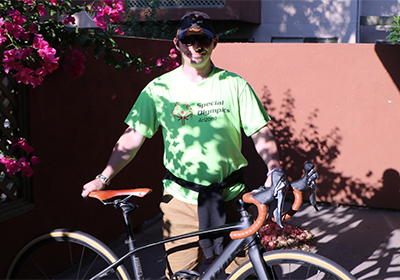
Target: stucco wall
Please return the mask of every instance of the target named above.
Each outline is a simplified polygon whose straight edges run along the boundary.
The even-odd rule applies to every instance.
[[[262,99],[265,94],[272,104],[267,104],[267,111],[278,120],[271,124],[284,133],[277,132],[277,136],[284,153],[284,161],[290,165],[295,161],[306,159],[315,160],[322,177],[318,194],[320,200],[343,203],[399,209],[400,193],[400,146],[398,142],[400,135],[400,74],[398,66],[400,62],[400,46],[364,44],[360,45],[344,44],[220,44],[215,50],[213,58],[216,65],[229,69],[241,75],[251,84]]]

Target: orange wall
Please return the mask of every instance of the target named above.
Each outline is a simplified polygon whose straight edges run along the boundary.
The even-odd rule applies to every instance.
[[[286,121],[294,136],[289,137],[277,132],[279,140],[285,144],[285,162],[293,163],[289,159],[307,159],[316,162],[322,177],[319,185],[318,196],[320,200],[332,202],[362,205],[395,209],[400,209],[400,144],[400,68],[400,46],[365,44],[263,44],[221,44],[215,49],[213,60],[216,65],[228,69],[241,75],[252,85],[260,97],[269,93],[273,103],[267,106],[267,111],[281,122]],[[289,111],[291,118],[278,115]],[[290,102],[281,102],[289,97]]]
[[[396,46],[329,44],[229,44],[218,44],[212,59],[217,66],[228,69],[241,75],[251,84],[267,106],[267,110],[274,119],[271,123],[281,148],[281,157],[289,177],[300,177],[302,164],[307,160],[315,162],[322,178],[319,183],[318,198],[323,201],[399,209],[400,133],[400,96],[399,92],[400,78],[400,47]],[[80,194],[83,185],[101,171],[106,163],[114,143],[125,128],[123,121],[142,88],[154,77],[164,72],[159,70],[150,75],[138,73],[133,69],[116,71],[88,54],[84,75],[75,81],[67,72],[59,69],[45,79],[44,83],[29,93],[31,142],[42,164],[35,166],[35,173],[32,180],[34,211],[1,223],[0,240],[7,240],[2,245],[0,277],[4,275],[11,258],[26,241],[41,232],[60,227],[79,229],[94,235],[106,243],[123,234],[122,219],[115,210],[102,206],[98,201],[81,199]],[[135,160],[113,180],[110,188],[152,187],[154,191],[147,198],[134,200],[141,206],[134,216],[134,226],[139,225],[159,212],[158,203],[161,197],[161,180],[164,174],[161,137],[158,133],[153,139],[146,141]],[[118,38],[119,44],[129,52],[141,55],[147,61],[168,55],[172,42],[129,38]],[[246,171],[247,179],[251,186],[262,184],[265,177],[265,167],[255,152],[250,139],[244,139],[244,151],[250,163]]]

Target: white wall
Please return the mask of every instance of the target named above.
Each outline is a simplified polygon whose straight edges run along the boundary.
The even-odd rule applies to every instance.
[[[271,37],[303,37],[326,38],[337,37],[339,43],[356,43],[360,36],[359,32],[360,28],[358,20],[360,16],[376,15],[377,16],[389,16],[400,14],[399,0],[261,0],[262,14],[262,24],[252,31],[252,36],[256,42],[271,42]],[[361,27],[364,37],[370,40],[385,38],[387,28],[380,26],[378,27]]]
[[[400,4],[400,0],[361,0],[361,15],[364,16],[372,15],[385,16],[392,16],[400,13],[400,9],[399,4]]]

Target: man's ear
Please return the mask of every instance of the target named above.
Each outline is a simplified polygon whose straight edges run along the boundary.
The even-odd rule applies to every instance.
[[[179,45],[179,41],[178,38],[175,37],[173,41],[176,49],[179,51],[180,51]]]
[[[218,40],[219,39],[216,35],[213,39],[214,41],[214,48],[217,46]]]

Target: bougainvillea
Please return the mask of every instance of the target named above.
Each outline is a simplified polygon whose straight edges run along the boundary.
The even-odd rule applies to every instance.
[[[103,56],[106,64],[114,66],[117,70],[132,66],[136,67],[137,71],[143,70],[148,74],[155,67],[169,71],[177,67],[177,50],[171,49],[169,56],[158,59],[156,65],[145,64],[139,56],[134,56],[119,48],[112,36],[125,34],[119,23],[122,19],[125,9],[121,0],[113,0],[85,1],[80,5],[72,5],[72,0],[5,0],[0,2],[0,50],[3,54],[2,65],[5,72],[12,75],[18,82],[35,87],[40,85],[46,76],[50,74],[61,66],[64,70],[69,70],[74,79],[81,77],[85,68],[84,64],[89,47],[95,57]],[[23,176],[31,177],[33,173],[32,165],[39,163],[38,159],[34,156],[29,156],[33,150],[25,139],[18,139],[11,144],[18,147],[27,154],[27,156],[17,157],[9,156],[0,150],[0,163],[5,165],[7,173],[11,175],[21,171]],[[82,12],[87,13],[98,28],[80,29],[74,26],[76,19],[74,15]]]
[[[72,0],[7,0],[0,2],[0,45],[3,51],[3,68],[6,73],[10,73],[16,78],[17,82],[35,87],[41,84],[45,76],[51,73],[61,65],[63,69],[69,70],[74,78],[80,77],[83,73],[86,56],[81,52],[91,47],[96,57],[102,55],[106,63],[118,69],[134,66],[138,70],[144,70],[148,72],[154,67],[164,67],[167,71],[176,67],[177,63],[171,53],[169,57],[162,59],[162,64],[153,66],[147,65],[138,56],[134,56],[119,48],[112,36],[124,34],[122,27],[118,24],[122,19],[125,9],[121,0],[110,0],[88,1],[81,5],[72,5]],[[91,17],[98,28],[87,29],[80,29],[73,25],[76,19],[74,15],[82,12],[86,13]],[[72,55],[67,55],[72,48]]]
[[[12,142],[12,147],[18,147],[27,154],[26,156],[16,157],[7,156],[0,150],[0,163],[5,165],[7,173],[10,175],[13,175],[21,171],[22,175],[27,177],[31,177],[34,172],[31,166],[40,163],[40,162],[36,156],[30,156],[34,149],[31,147],[25,139],[17,138],[17,140]]]
[[[292,226],[285,222],[283,223],[284,227],[282,228],[274,222],[270,220],[267,220],[264,226],[260,230],[260,235],[262,244],[265,248],[268,251],[280,249],[296,249],[308,251],[314,247],[315,247],[317,241],[310,231],[303,229],[299,227]]]

